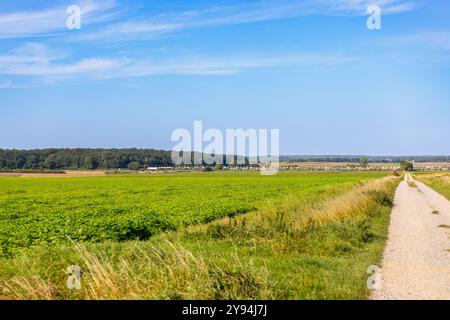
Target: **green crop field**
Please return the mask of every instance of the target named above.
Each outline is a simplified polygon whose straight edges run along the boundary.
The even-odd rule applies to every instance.
[[[384,172],[340,172],[283,173],[273,176],[261,176],[257,173],[213,172],[204,173],[130,175],[78,178],[31,178],[9,177],[0,178],[0,298],[77,299],[184,299],[325,298],[367,298],[366,270],[369,265],[378,263],[383,249],[393,194],[399,179]],[[68,290],[65,285],[67,266],[75,264],[82,268],[84,285],[81,290]]]
[[[228,173],[212,174],[197,174],[146,176],[117,176],[86,178],[0,178],[0,253],[7,253],[19,248],[46,242],[63,242],[69,240],[95,242],[106,240],[115,240],[119,241],[136,239],[143,240],[161,231],[174,230],[186,225],[198,223],[205,223],[224,216],[231,216],[255,210],[268,201],[280,201],[284,198],[325,192],[338,185],[342,188],[355,183],[381,176],[380,174],[286,174],[270,177],[263,177],[255,173],[241,174],[232,174]]]

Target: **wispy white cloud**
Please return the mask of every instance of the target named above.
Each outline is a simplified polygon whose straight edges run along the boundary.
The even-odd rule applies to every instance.
[[[407,63],[417,65],[420,63],[422,65],[437,64],[441,65],[450,62],[450,30],[435,30],[433,31],[425,31],[389,37],[382,39],[375,44],[379,47],[382,47],[390,59],[400,63]]]
[[[33,76],[40,77],[53,76],[88,75],[92,75],[105,70],[111,70],[127,64],[128,60],[123,58],[117,59],[97,57],[84,58],[77,61],[68,62],[64,62],[69,56],[68,54],[52,53],[45,45],[33,43],[29,43],[14,50],[10,53],[5,55],[0,55],[0,75],[9,76]]]
[[[57,64],[53,63],[49,64],[35,63],[19,63],[8,66],[0,66],[0,72],[7,75],[24,76],[50,76],[73,75],[87,74],[94,75],[99,72],[116,68],[127,64],[127,60],[121,59],[99,58],[93,57],[95,58],[86,58],[75,62],[62,64]]]
[[[13,85],[12,81],[8,80],[4,81],[0,81],[0,89],[5,89],[12,88],[13,86]]]
[[[345,56],[325,54],[311,54],[303,53],[279,54],[252,56],[187,56],[170,59],[162,58],[156,61],[145,58],[137,58],[131,59],[124,57],[89,57],[72,61],[69,54],[52,52],[45,46],[34,43],[28,43],[22,47],[18,48],[7,54],[0,56],[0,74],[1,78],[14,77],[21,82],[35,83],[37,79],[48,82],[59,82],[67,80],[77,80],[81,81],[113,79],[118,78],[131,78],[146,77],[158,75],[226,75],[258,69],[281,68],[296,68],[312,70],[316,69],[331,68],[354,60]],[[5,81],[1,87],[9,87],[13,84]]]
[[[240,4],[228,6],[218,6],[156,15],[130,19],[120,15],[125,11],[116,0],[78,0],[73,3],[79,5],[82,11],[82,24],[86,25],[99,23],[99,27],[92,31],[84,31],[75,37],[66,33],[67,8],[63,6],[48,8],[44,10],[13,12],[0,14],[0,39],[53,36],[58,35],[70,36],[70,40],[103,41],[133,40],[142,38],[147,39],[161,34],[185,29],[218,25],[233,25],[296,17],[307,15],[365,15],[368,5],[378,4],[382,9],[383,14],[395,14],[413,10],[416,6],[416,0],[305,0],[301,1],[283,0],[267,0],[247,1]]]
[[[172,13],[161,14],[153,16],[142,17],[138,19],[129,20],[125,19],[118,22],[106,25],[93,31],[86,32],[70,37],[70,41],[117,41],[143,39],[148,39],[163,34],[186,29],[213,26],[245,24],[271,20],[284,19],[308,15],[321,15],[356,16],[365,15],[369,5],[377,4],[381,7],[383,14],[395,14],[413,10],[415,6],[414,0],[307,0],[299,1],[277,0],[262,0],[258,1],[247,1],[240,4],[229,6],[218,6]]]
[[[175,23],[153,23],[142,20],[142,21],[127,22],[114,24],[100,28],[96,31],[79,34],[75,36],[68,36],[67,41],[120,41],[126,40],[147,39],[155,37],[159,35],[176,31],[184,28],[184,25]]]
[[[15,12],[0,14],[0,39],[20,38],[44,36],[54,35],[64,31],[66,28],[66,22],[68,15],[66,12],[67,7],[60,6],[49,8],[43,10]],[[79,0],[72,3],[80,6],[82,10],[82,24],[90,24],[108,21],[114,16],[113,8],[118,4],[113,0]]]
[[[312,70],[317,69],[329,68],[344,64],[355,60],[348,57],[338,55],[318,54],[296,53],[287,54],[251,56],[233,56],[211,57],[206,56],[200,57],[186,57],[182,59],[161,61],[151,61],[144,59],[134,61],[117,71],[110,74],[106,73],[105,77],[143,77],[155,75],[226,75],[259,69],[282,68],[286,67]]]
[[[350,62],[355,60],[345,56],[333,54],[291,53],[244,56],[182,56],[170,59],[167,55],[157,60],[150,60],[143,57],[125,57],[108,52],[102,56],[86,56],[78,54],[76,59],[70,52],[50,50],[46,45],[30,42],[14,50],[0,55],[0,83],[3,88],[11,87],[21,82],[33,83],[37,80],[55,82],[69,80],[83,80],[146,77],[156,75],[224,75],[260,69],[291,67],[303,69],[316,69],[329,68]],[[232,25],[315,14],[328,15],[365,15],[367,7],[371,4],[379,4],[387,15],[411,10],[415,7],[413,0],[328,0],[280,1],[267,0],[246,2],[232,6],[220,6],[174,13],[167,13],[149,17],[141,17],[130,20],[120,18],[113,23],[102,23],[67,40],[72,41],[117,41],[148,38],[185,29],[218,25]],[[66,12],[63,8],[36,12],[9,13],[0,16],[0,38],[19,36],[33,36],[52,33],[65,28]],[[84,0],[81,4],[84,14],[83,21],[103,22],[117,16],[118,2],[111,0]],[[401,40],[406,43],[420,42],[425,40],[431,45],[441,46],[447,42],[443,41],[445,34],[437,35],[424,34]]]
[[[407,46],[416,46],[422,48],[432,49],[442,51],[450,51],[450,31],[444,30],[446,31],[432,31],[420,32],[408,35],[390,38],[391,39],[386,40],[387,43],[392,45],[393,44]]]
[[[397,14],[411,11],[415,9],[416,9],[417,5],[411,2],[404,2],[400,3],[394,4],[384,9],[384,14]]]
[[[326,14],[333,15],[331,14],[346,15],[365,15],[367,8],[371,5],[378,5],[381,9],[383,14],[396,14],[411,11],[417,7],[417,1],[409,0],[316,0],[316,6],[314,10],[315,14],[321,11]]]
[[[24,44],[23,46],[17,48],[6,54],[0,56],[0,69],[2,65],[3,66],[13,65],[19,63],[26,63],[47,64],[51,61],[61,59],[68,55],[60,53],[57,54],[51,51],[45,45],[37,43],[30,43],[32,42]]]

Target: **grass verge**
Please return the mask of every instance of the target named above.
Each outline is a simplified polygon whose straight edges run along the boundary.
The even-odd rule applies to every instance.
[[[450,200],[450,174],[446,173],[435,173],[431,174],[427,173],[428,174],[416,174],[415,177],[418,180],[426,184],[433,189],[438,192],[445,196],[446,198]]]

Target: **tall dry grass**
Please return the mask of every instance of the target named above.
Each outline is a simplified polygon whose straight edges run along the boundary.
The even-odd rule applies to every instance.
[[[233,268],[223,268],[215,264],[207,263],[200,257],[196,256],[181,246],[166,241],[162,246],[142,246],[139,242],[129,243],[126,248],[128,255],[118,258],[107,253],[78,244],[74,245],[75,254],[82,272],[81,281],[81,290],[70,290],[66,288],[66,277],[52,278],[52,274],[37,275],[31,270],[27,268],[25,259],[15,266],[21,270],[30,270],[19,276],[13,276],[9,279],[0,280],[0,295],[2,299],[42,299],[46,300],[63,299],[92,299],[96,300],[137,299],[247,299],[257,295],[261,298],[270,298],[268,287],[267,270],[243,263],[236,254],[223,256],[223,260],[232,264]],[[61,264],[61,274],[63,269]]]
[[[320,226],[330,222],[342,219],[363,218],[370,215],[376,205],[383,205],[392,206],[393,198],[392,188],[397,185],[399,178],[394,176],[389,176],[381,179],[368,182],[340,195],[318,202],[306,202],[302,199],[292,199],[279,206],[268,206],[256,212],[231,218],[223,218],[206,225],[192,226],[175,234],[175,238],[179,238],[180,234],[188,238],[201,236],[206,234],[215,238],[254,237],[270,238],[282,234],[295,234],[303,230],[310,225]]]

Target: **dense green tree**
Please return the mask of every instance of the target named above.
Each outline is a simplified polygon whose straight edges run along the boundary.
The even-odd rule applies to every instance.
[[[402,161],[400,164],[402,170],[407,171],[414,171],[414,164],[408,161]]]
[[[369,163],[369,158],[367,157],[361,157],[360,160],[360,166],[364,168],[367,168]]]
[[[127,167],[128,167],[129,170],[134,170],[136,171],[140,169],[141,167],[139,162],[130,162]]]

